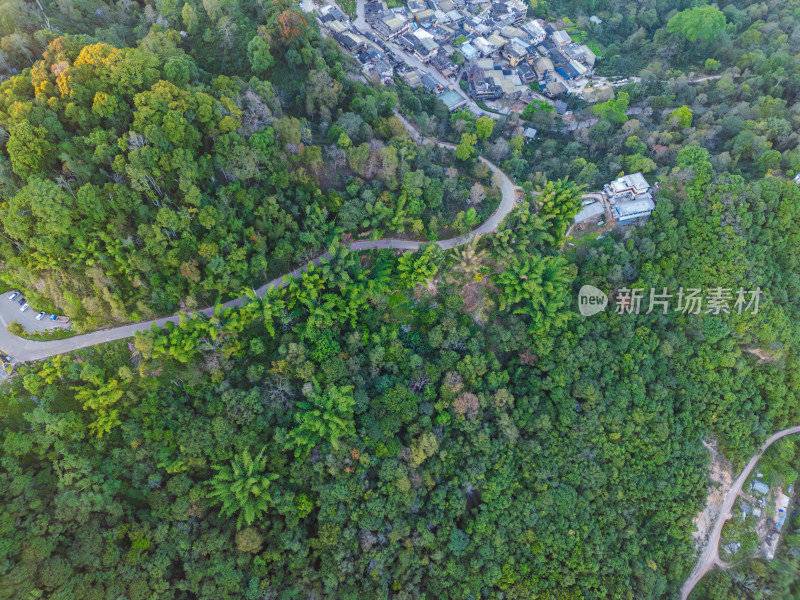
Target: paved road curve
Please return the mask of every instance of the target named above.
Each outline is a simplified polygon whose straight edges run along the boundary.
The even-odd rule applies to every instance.
[[[774,442],[788,435],[800,433],[800,425],[777,432],[764,442],[761,448],[750,460],[740,475],[733,483],[724,500],[719,512],[719,516],[710,535],[706,546],[690,576],[681,588],[681,600],[687,600],[691,592],[703,576],[717,565],[721,565],[718,549],[719,541],[724,524],[728,518],[734,503],[740,492],[745,481],[754,468],[763,454]]]
[[[0,349],[11,355],[15,362],[39,360],[52,356],[95,345],[132,337],[136,332],[148,330],[154,325],[162,328],[169,322],[178,324],[181,314],[132,324],[106,330],[100,330],[66,339],[43,342],[26,340],[13,335],[4,327],[0,327]],[[486,164],[499,180],[502,194],[501,203],[495,211],[485,222],[469,233],[453,238],[436,242],[440,246],[445,249],[455,248],[466,244],[475,237],[494,231],[515,206],[516,188],[510,179],[495,165],[483,157],[478,158]],[[353,243],[350,247],[350,251],[361,251],[379,249],[391,249],[416,250],[425,242],[390,239],[381,239],[376,241],[364,240]],[[298,268],[267,283],[256,290],[259,297],[263,297],[267,290],[285,285],[285,277],[297,277],[307,269],[307,265]],[[400,118],[416,143],[426,144],[435,143],[441,147],[456,148],[453,144],[421,138],[418,132],[406,120]],[[239,306],[246,302],[246,297],[240,297],[223,304],[225,308]],[[214,306],[196,312],[209,316],[213,315]],[[327,252],[310,262],[317,264],[326,257]]]

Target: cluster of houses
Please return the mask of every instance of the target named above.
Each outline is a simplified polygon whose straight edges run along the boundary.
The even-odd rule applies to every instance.
[[[776,497],[776,503],[777,513],[775,521],[775,531],[780,532],[786,520],[788,507],[790,503],[790,497],[779,490]],[[756,479],[751,483],[750,490],[756,495],[756,503],[762,507],[766,506],[766,498],[770,491],[769,485],[760,480]],[[760,509],[752,507],[747,503],[742,502],[742,507],[743,517],[751,513],[755,516],[760,517],[762,513]],[[791,483],[787,491],[791,494],[793,487]]]
[[[390,9],[383,0],[368,0],[364,6],[365,25],[356,27],[336,5],[323,6],[319,11],[320,22],[338,42],[358,59],[367,73],[374,73],[381,81],[388,82],[398,74],[410,86],[423,86],[441,97],[452,111],[467,102],[456,89],[463,79],[472,98],[483,101],[504,99],[512,102],[530,100],[535,97],[531,84],[536,82],[543,93],[554,98],[568,91],[573,84],[592,74],[596,56],[586,45],[574,43],[566,31],[557,30],[541,21],[527,18],[527,3],[522,0],[408,0],[405,6]]]
[[[791,483],[787,489],[788,495],[784,493],[779,489],[774,497],[775,504],[774,527],[767,522],[761,521],[757,532],[761,541],[761,549],[767,559],[773,560],[780,538],[780,533],[787,519],[793,486]],[[742,519],[746,519],[750,515],[760,519],[762,515],[762,511],[768,504],[767,500],[770,493],[770,485],[759,479],[755,479],[750,486],[752,503],[742,501],[741,506]],[[738,543],[734,542],[725,547],[728,552],[734,555],[738,550]],[[755,477],[761,477],[762,473],[757,473]]]
[[[441,98],[452,112],[467,104],[467,100],[452,89],[452,85],[445,86],[431,70],[435,69],[447,77],[453,76],[458,68],[450,59],[455,50],[451,47],[438,45],[434,40],[432,31],[419,27],[417,22],[406,17],[403,11],[389,11],[383,3],[367,2],[365,6],[365,16],[368,26],[360,31],[354,27],[348,16],[334,5],[323,6],[319,11],[319,21],[343,47],[352,53],[361,64],[364,71],[386,84],[392,83],[397,75],[411,87],[424,87]],[[408,64],[404,52],[414,56],[420,61],[432,69],[418,69]]]
[[[556,30],[540,21],[523,19],[518,22],[498,24],[489,19],[474,16],[464,24],[466,41],[457,48],[470,65],[470,71],[484,70],[484,81],[477,79],[479,85],[473,85],[473,75],[469,72],[470,92],[475,96],[511,96],[512,88],[504,79],[513,81],[517,86],[527,86],[535,81],[546,95],[555,98],[568,91],[574,83],[592,75],[596,56],[587,46],[574,43],[566,31]],[[485,79],[494,79],[495,86],[493,90],[484,85]],[[494,73],[488,72],[502,70],[503,77],[493,77]],[[487,69],[487,61],[494,63]]]

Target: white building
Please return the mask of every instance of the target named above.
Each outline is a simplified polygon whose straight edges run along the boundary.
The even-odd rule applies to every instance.
[[[578,76],[574,79],[580,79],[584,77],[588,71],[587,67],[581,63],[575,60],[571,60],[569,64],[574,69]]]
[[[562,30],[557,30],[559,31],[554,31],[551,37],[554,44],[560,47],[568,44],[573,43],[568,33]]]
[[[530,21],[521,26],[531,37],[531,42],[533,45],[537,45],[544,41],[546,37],[546,33],[544,29],[538,22],[534,21]]]
[[[478,51],[484,57],[493,55],[499,49],[495,46],[485,38],[480,36],[472,40],[472,44]]]
[[[649,193],[650,189],[650,185],[639,171],[633,174],[625,175],[611,182],[604,187],[604,193],[613,201],[625,199],[625,197],[631,198],[641,194]]]
[[[621,225],[649,217],[655,207],[650,185],[641,173],[625,175],[611,182],[604,187],[603,191],[611,206],[612,213]]]

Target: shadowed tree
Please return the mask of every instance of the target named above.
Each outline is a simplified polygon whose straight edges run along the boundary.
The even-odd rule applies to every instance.
[[[477,247],[481,236],[475,236],[467,245],[452,249],[452,254],[455,259],[455,268],[467,277],[471,279],[476,278],[480,272],[483,261],[488,255],[486,248],[479,251]]]

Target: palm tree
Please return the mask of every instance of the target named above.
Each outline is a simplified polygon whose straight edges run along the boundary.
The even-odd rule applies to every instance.
[[[526,203],[511,214],[507,219],[504,229],[497,232],[492,238],[495,252],[501,256],[509,256],[520,250],[542,249],[546,247],[558,247],[558,242],[551,232],[553,225],[551,215],[537,215],[532,209],[530,204]]]
[[[414,288],[418,284],[427,279],[432,278],[436,274],[442,253],[438,246],[434,245],[430,245],[413,252],[406,252],[398,259],[397,264],[398,279],[402,288]]]
[[[213,467],[217,472],[210,481],[211,489],[206,496],[212,500],[212,504],[221,504],[220,514],[229,517],[237,513],[237,529],[241,529],[243,524],[250,525],[264,513],[273,502],[268,490],[271,482],[279,477],[266,471],[265,448],[253,459],[247,450],[234,457],[229,465],[214,465]]]
[[[342,287],[352,281],[352,273],[358,266],[356,255],[351,253],[348,246],[340,244],[338,238],[331,243],[328,249],[328,256],[321,261],[318,269],[321,275],[325,278],[329,285],[337,285]]]
[[[543,217],[552,217],[552,235],[559,241],[564,235],[567,229],[572,222],[574,215],[579,211],[584,185],[579,186],[572,182],[566,177],[555,182],[549,181],[538,189],[541,208],[539,214]]]
[[[296,278],[291,278],[287,286],[287,309],[297,309],[302,312],[301,306],[310,311],[317,303],[320,295],[325,286],[325,281],[318,269],[312,262],[306,271]]]
[[[337,450],[341,438],[356,433],[353,421],[353,409],[355,402],[352,393],[352,386],[345,387],[333,387],[326,392],[321,394],[314,393],[305,401],[297,402],[298,410],[295,415],[295,419],[298,425],[289,432],[290,444],[295,450],[295,456],[307,455],[314,446],[327,441]]]
[[[531,330],[543,335],[553,326],[561,326],[570,316],[570,312],[562,310],[567,300],[574,272],[563,257],[543,257],[531,256],[524,260],[514,257],[509,263],[506,269],[494,278],[499,291],[500,310],[513,309],[514,314],[528,314],[532,320]]]
[[[456,261],[456,268],[462,272],[469,278],[474,278],[479,274],[482,263],[487,255],[486,249],[477,250],[477,248],[480,236],[475,236],[469,243],[461,247],[453,249],[452,253]]]

